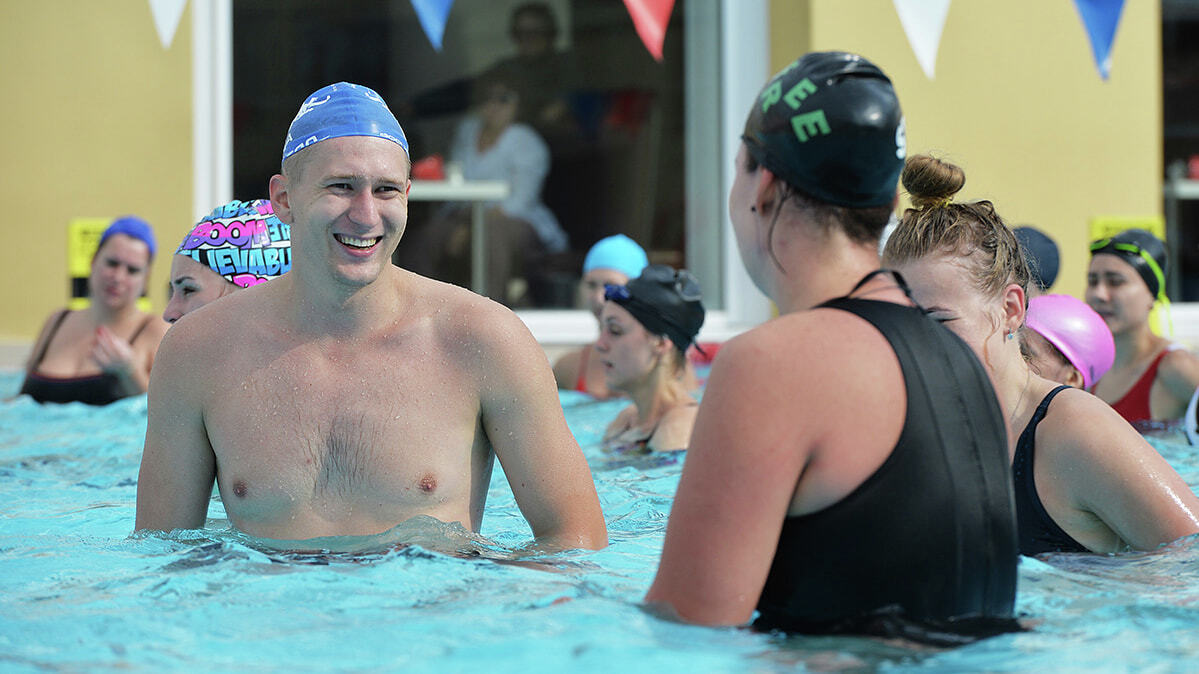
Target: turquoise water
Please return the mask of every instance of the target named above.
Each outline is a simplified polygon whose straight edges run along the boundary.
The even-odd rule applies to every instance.
[[[277,553],[231,530],[218,500],[213,500],[208,528],[170,537],[132,537],[138,465],[146,418],[145,396],[97,409],[81,405],[39,406],[24,398],[0,405],[0,672],[205,671],[393,671],[413,666],[422,671],[770,672],[781,671],[1156,671],[1199,670],[1199,549],[1189,539],[1159,552],[1110,556],[1066,555],[1021,560],[1018,608],[1033,629],[946,652],[928,651],[861,638],[780,637],[738,629],[712,629],[664,622],[640,610],[639,602],[653,578],[680,466],[676,461],[640,463],[603,454],[595,443],[622,402],[593,403],[576,394],[562,394],[567,418],[589,458],[608,524],[612,544],[604,551],[567,553],[520,565],[492,559],[529,539],[529,532],[497,465],[480,539],[430,520],[409,522],[381,536],[345,542],[376,552],[330,555]],[[1186,445],[1155,439],[1154,443],[1192,486],[1199,484],[1199,460]],[[15,373],[0,373],[0,398],[14,393],[20,382]],[[473,546],[482,556],[460,557],[432,551]]]

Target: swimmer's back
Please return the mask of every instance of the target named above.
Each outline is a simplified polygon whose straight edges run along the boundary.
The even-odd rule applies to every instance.
[[[803,494],[805,485],[838,485],[838,491],[816,500],[792,502],[758,606],[757,627],[806,632],[886,632],[900,625],[968,616],[1010,618],[1014,599],[1016,556],[1015,519],[1002,415],[984,370],[965,344],[914,308],[887,302],[839,299],[828,308],[807,312],[805,319],[821,321],[845,340],[857,340],[855,351],[867,361],[883,358],[892,364],[865,378],[857,364],[847,376],[829,380],[826,396],[844,405],[857,403],[848,429],[826,428],[825,440],[812,449],[796,494]],[[844,446],[859,426],[873,429],[875,440]],[[898,407],[899,425],[889,418],[882,420],[883,433],[874,418]],[[823,418],[797,409],[792,418]],[[836,477],[845,471],[854,476],[851,486]],[[899,407],[893,401],[905,399],[907,406]]]

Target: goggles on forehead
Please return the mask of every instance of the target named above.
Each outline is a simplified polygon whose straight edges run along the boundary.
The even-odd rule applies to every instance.
[[[1134,244],[1123,242],[1114,242],[1110,237],[1090,243],[1090,250],[1093,254],[1109,248],[1136,256],[1143,260],[1151,271],[1158,284],[1157,299],[1164,300],[1166,296],[1165,291],[1166,287],[1164,274],[1160,266],[1151,254]]]
[[[671,287],[676,294],[684,301],[691,302],[702,300],[702,290],[696,278],[685,270],[676,271],[672,270],[668,272],[656,269],[650,266],[642,273],[641,278]],[[605,284],[604,300],[621,301],[629,301],[631,295],[626,285]]]
[[[622,285],[604,284],[604,299],[610,301],[616,301],[620,302],[629,300],[631,296],[626,286]]]

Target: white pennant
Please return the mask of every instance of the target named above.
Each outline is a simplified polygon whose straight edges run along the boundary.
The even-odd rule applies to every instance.
[[[914,53],[928,79],[934,79],[935,67],[939,45],[951,0],[892,0]]]
[[[164,49],[168,49],[172,43],[184,10],[186,6],[187,0],[149,0],[150,7],[152,12],[156,29],[161,42]]]

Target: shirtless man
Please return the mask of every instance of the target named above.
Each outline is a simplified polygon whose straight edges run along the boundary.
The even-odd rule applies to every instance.
[[[183,317],[167,334],[151,377],[148,431],[139,477],[136,529],[163,530],[203,527],[214,478],[231,522],[242,532],[265,538],[294,540],[325,536],[376,534],[421,514],[479,531],[494,460],[497,456],[539,546],[554,548],[599,548],[606,545],[606,529],[589,469],[565,422],[545,355],[517,317],[504,307],[469,292],[392,266],[390,260],[406,226],[410,160],[402,130],[379,96],[368,88],[339,82],[309,96],[289,129],[281,175],[272,176],[269,192],[276,215],[292,227],[293,265],[291,273],[224,298]]]

